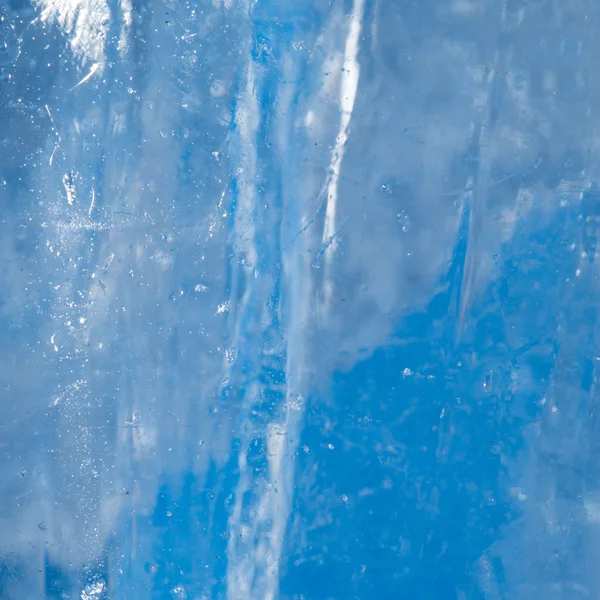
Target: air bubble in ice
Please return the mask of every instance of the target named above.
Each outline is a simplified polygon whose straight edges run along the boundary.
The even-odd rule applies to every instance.
[[[210,88],[210,92],[211,96],[215,97],[219,97],[223,96],[226,92],[226,89],[224,83],[219,80],[215,80],[212,84]]]
[[[102,578],[91,583],[87,584],[81,592],[81,600],[95,600],[101,596],[106,590],[106,584]]]
[[[227,363],[231,365],[232,364],[236,361],[238,354],[238,349],[235,347],[234,347],[227,349],[225,352],[225,356]]]
[[[407,232],[410,227],[410,220],[408,216],[403,209],[401,212],[397,214],[397,219],[400,225],[403,232]]]

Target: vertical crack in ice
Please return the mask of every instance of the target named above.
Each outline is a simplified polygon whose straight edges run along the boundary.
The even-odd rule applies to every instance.
[[[365,0],[355,0],[346,35],[338,99],[341,116],[330,161],[331,185],[327,195],[326,215],[324,229],[317,239],[302,235],[283,257],[288,320],[285,324],[285,385],[282,410],[270,420],[265,430],[258,431],[252,426],[244,438],[238,461],[240,476],[235,496],[236,500],[229,521],[227,597],[231,600],[251,597],[273,599],[278,596],[281,557],[294,495],[295,464],[306,400],[310,393],[313,360],[310,354],[309,331],[313,316],[314,281],[310,249],[322,245],[326,268],[323,294],[326,304],[331,292],[330,277],[331,259],[335,249],[337,186],[358,86],[359,67],[357,58]],[[244,171],[242,176],[246,184],[240,189],[236,209],[235,239],[238,245],[236,255],[251,267],[256,264],[256,228],[254,224],[256,199],[253,185],[257,175],[257,134],[260,123],[261,66],[251,60],[248,70],[245,92],[236,112],[236,122]],[[238,346],[248,323],[243,321],[243,315],[253,312],[248,310],[249,302],[257,302],[266,295],[255,290],[250,297],[254,269],[243,265],[246,272],[245,286],[241,295],[242,280],[236,279],[231,294],[231,306],[240,306],[231,317],[234,321],[233,344]],[[264,479],[256,476],[248,458],[254,443],[263,443],[267,467]],[[255,381],[244,391],[249,405],[259,401],[262,391]],[[285,93],[280,97],[281,107],[280,114],[292,114],[293,96],[285,97]],[[281,147],[286,148],[290,141],[285,134]],[[291,75],[284,80],[294,80]]]
[[[306,328],[309,323],[313,284],[310,253],[306,251],[308,242],[304,235],[283,257],[288,318],[285,323],[285,346],[281,350],[284,361],[285,385],[281,387],[281,405],[273,414],[266,425],[245,424],[238,457],[239,479],[236,488],[234,505],[228,521],[229,539],[228,543],[227,596],[230,600],[249,598],[275,599],[278,595],[281,555],[293,498],[295,456],[308,387],[306,374],[308,370]],[[255,283],[257,254],[256,243],[267,224],[255,225],[258,199],[254,186],[259,170],[256,143],[261,119],[259,98],[266,84],[261,75],[261,66],[251,60],[248,70],[245,92],[237,110],[236,121],[244,170],[239,177],[244,179],[244,186],[239,189],[236,208],[235,240],[238,245],[236,264],[248,260],[244,293],[232,288],[232,305],[239,305],[232,317],[234,324],[233,344],[243,344],[243,334],[263,312],[259,308],[273,291],[273,283],[258,277],[259,284]],[[263,401],[264,386],[255,380],[245,385],[245,410],[251,409]],[[291,91],[279,90],[279,114],[292,115],[294,95]],[[266,459],[265,469],[260,476],[255,471],[256,464],[248,458],[257,444],[261,445]],[[282,137],[278,140],[282,148],[287,148],[290,140],[285,118],[280,124]],[[293,81],[293,60],[283,67],[286,81]]]
[[[244,317],[248,312],[251,299],[252,279],[257,259],[254,218],[255,200],[254,183],[256,176],[256,139],[260,117],[260,110],[256,90],[256,69],[253,62],[249,61],[246,76],[245,92],[236,110],[235,123],[239,137],[240,144],[239,153],[243,166],[236,169],[236,177],[245,184],[239,185],[236,200],[234,229],[235,253],[232,266],[234,273],[231,289],[229,305],[234,308],[230,317],[233,322],[232,348],[239,347],[243,334]],[[243,500],[244,496],[253,486],[253,470],[247,466],[246,449],[241,448],[238,458],[240,476],[236,491],[236,499],[233,511],[229,519],[228,528],[233,533],[228,544],[227,597],[232,599],[252,597],[253,582],[257,559],[255,555],[249,554],[244,535]],[[229,379],[233,366],[226,353],[224,360],[224,377]],[[254,383],[245,390],[245,396],[251,401],[259,393]]]
[[[327,307],[332,290],[332,284],[330,278],[331,261],[337,244],[336,237],[336,218],[338,195],[338,182],[348,137],[348,129],[352,117],[358,85],[360,68],[357,58],[364,10],[364,0],[354,0],[352,13],[345,45],[343,70],[340,87],[340,107],[341,113],[338,133],[332,154],[330,168],[332,182],[328,192],[325,221],[322,242],[324,249],[324,265],[325,269],[324,286],[324,300]]]
[[[237,272],[232,287],[229,305],[235,309],[232,315],[234,319],[233,336],[231,347],[238,348],[242,334],[243,316],[246,312],[251,298],[252,278],[257,262],[257,255],[255,238],[254,209],[255,202],[254,183],[256,175],[256,135],[259,123],[259,105],[256,93],[255,70],[254,64],[250,62],[246,77],[246,91],[244,98],[236,112],[236,124],[239,134],[244,166],[236,169],[236,178],[245,184],[239,187],[235,212],[234,236],[236,248],[233,268]],[[225,355],[225,378],[230,376],[232,363]],[[238,303],[239,285],[243,286],[243,295]]]

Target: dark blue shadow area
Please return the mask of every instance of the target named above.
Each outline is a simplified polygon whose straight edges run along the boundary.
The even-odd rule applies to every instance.
[[[395,343],[379,350],[348,373],[336,376],[330,399],[317,397],[311,402],[298,459],[300,466],[294,512],[298,534],[297,544],[290,545],[282,587],[283,597],[332,598],[383,598],[454,599],[487,597],[478,583],[477,563],[487,550],[504,537],[506,527],[522,516],[508,483],[515,475],[516,462],[530,451],[528,431],[543,415],[539,402],[551,378],[560,345],[557,333],[556,299],[566,297],[565,273],[573,272],[574,257],[570,246],[574,223],[580,216],[567,211],[549,220],[542,214],[534,214],[496,258],[505,276],[492,283],[470,309],[470,328],[457,332],[463,269],[453,269],[426,311],[406,318],[394,335]],[[491,563],[503,599],[512,597],[500,557]],[[514,373],[526,366],[533,376],[526,389],[516,389]],[[465,264],[465,245],[460,241],[452,264]],[[596,318],[596,311],[580,313],[570,305],[572,319]],[[589,196],[583,203],[581,215],[588,213]]]

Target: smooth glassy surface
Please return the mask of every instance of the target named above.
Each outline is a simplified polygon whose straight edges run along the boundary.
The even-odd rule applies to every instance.
[[[599,109],[600,4],[586,0],[0,0],[0,599],[108,600],[183,599],[248,600],[578,600],[599,596],[600,498],[598,397],[599,291],[596,263],[600,230]]]

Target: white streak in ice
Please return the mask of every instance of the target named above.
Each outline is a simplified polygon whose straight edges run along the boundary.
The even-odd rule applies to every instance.
[[[358,85],[360,68],[357,58],[364,10],[364,0],[355,0],[346,41],[339,99],[341,112],[340,123],[335,145],[332,154],[330,168],[332,182],[328,193],[323,238],[325,275],[324,282],[324,299],[327,306],[332,290],[332,285],[330,279],[331,260],[336,246],[336,218],[338,195],[338,182],[348,136],[348,129],[352,117]]]

